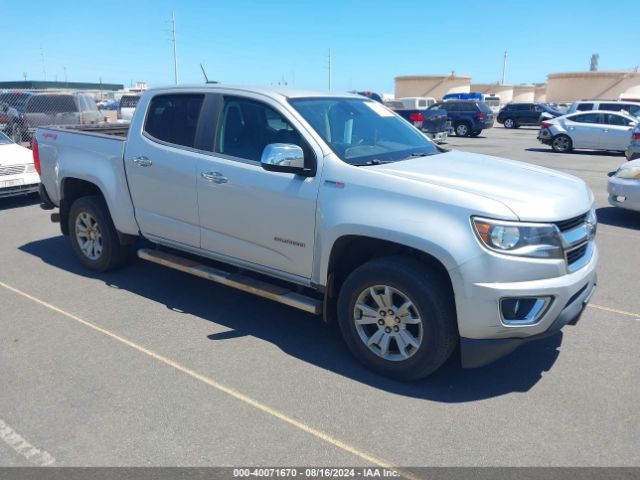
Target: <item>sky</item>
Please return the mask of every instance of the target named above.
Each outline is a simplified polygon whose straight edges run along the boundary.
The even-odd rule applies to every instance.
[[[638,0],[616,0],[605,3],[599,0],[474,1],[468,0],[451,1],[249,0],[134,0],[59,0],[55,2],[36,0],[0,0],[0,81],[37,80],[48,80],[131,84],[141,80],[154,87],[174,84],[173,46],[171,40],[171,15],[175,11],[179,83],[187,85],[205,81],[199,66],[203,64],[210,80],[247,85],[273,85],[284,82],[297,88],[328,89],[330,48],[333,91],[364,90],[393,93],[395,75],[451,73],[470,76],[474,82],[496,82],[501,78],[503,53],[508,50],[506,83],[545,82],[547,73],[588,70],[591,53],[600,54],[599,70],[629,70],[640,64],[635,28],[625,28],[623,20],[637,17]]]

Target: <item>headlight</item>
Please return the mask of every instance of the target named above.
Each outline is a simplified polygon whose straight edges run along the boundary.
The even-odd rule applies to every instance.
[[[622,167],[616,172],[615,177],[619,178],[628,179],[640,179],[640,166],[633,166],[629,167]]]
[[[539,258],[563,258],[562,242],[557,227],[551,224],[540,224],[500,221],[474,217],[472,221],[477,235],[483,244],[490,250],[505,254]]]

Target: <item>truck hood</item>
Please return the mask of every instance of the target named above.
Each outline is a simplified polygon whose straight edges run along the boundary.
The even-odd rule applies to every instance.
[[[526,163],[489,156],[458,151],[452,151],[441,154],[370,167],[381,173],[399,178],[441,186],[477,195],[501,202],[514,212],[521,221],[554,221],[567,219],[583,214],[591,208],[594,196],[584,181],[571,175]]]

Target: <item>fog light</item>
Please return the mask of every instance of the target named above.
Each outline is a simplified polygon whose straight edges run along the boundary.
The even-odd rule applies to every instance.
[[[513,297],[500,300],[500,309],[502,321],[505,325],[515,325],[519,326],[532,325],[536,324],[546,312],[552,301],[552,297],[545,296],[543,297]]]
[[[626,196],[619,195],[615,197],[615,200],[618,202],[624,202],[626,200]]]

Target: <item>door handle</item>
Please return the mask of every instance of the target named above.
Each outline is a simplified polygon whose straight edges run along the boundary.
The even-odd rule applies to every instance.
[[[223,184],[228,182],[228,178],[219,172],[202,172],[201,175],[204,179],[210,182],[218,184]]]
[[[152,162],[148,157],[144,156],[137,156],[139,157],[134,157],[132,160],[135,165],[143,167],[147,167],[152,165]]]
[[[604,134],[605,133],[609,132],[609,130],[607,129],[603,129]]]

